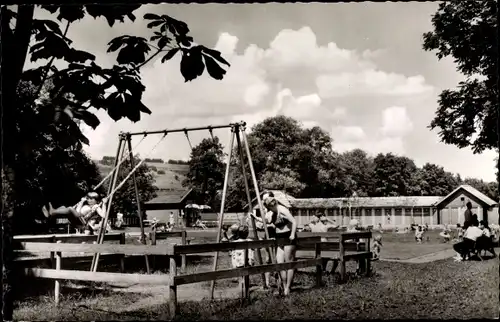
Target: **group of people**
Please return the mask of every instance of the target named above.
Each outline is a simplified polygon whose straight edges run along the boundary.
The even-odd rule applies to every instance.
[[[264,216],[251,213],[249,215],[253,217],[256,221],[258,228],[264,228],[265,223],[269,239],[287,239],[291,242],[288,245],[278,246],[272,254],[266,249],[267,256],[266,263],[272,263],[272,255],[274,255],[277,263],[282,263],[294,261],[296,253],[296,247],[295,243],[297,230],[297,223],[295,219],[288,209],[277,200],[271,192],[265,192],[262,199],[266,211],[262,211]],[[235,224],[228,228],[224,228],[221,241],[234,242],[239,242],[248,240],[249,230],[247,225]],[[289,270],[279,272],[278,280],[279,280],[278,286],[279,292],[286,296],[289,295],[295,271],[293,268]],[[232,264],[235,268],[247,265],[252,265],[255,263],[253,251],[249,250],[247,255],[248,263],[244,262],[244,250],[235,250],[231,252]],[[271,288],[270,279],[270,273],[265,273],[265,288]]]
[[[457,252],[456,261],[461,261],[469,259],[471,255],[476,251],[488,250],[495,256],[496,256],[493,246],[494,235],[486,220],[478,221],[477,215],[471,213],[472,206],[471,202],[466,203],[467,208],[464,214],[464,220],[463,229],[459,226],[459,241],[453,245],[453,249]],[[463,236],[461,236],[461,232],[463,232]]]

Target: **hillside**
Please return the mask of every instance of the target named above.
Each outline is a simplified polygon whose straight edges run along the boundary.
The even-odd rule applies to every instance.
[[[183,179],[184,180],[189,169],[188,165],[171,164],[163,163],[145,163],[153,169],[155,175],[156,181],[156,185],[159,189],[172,190],[182,190],[186,189],[182,186]],[[103,176],[107,175],[112,169],[112,167],[100,164],[96,162],[100,171]],[[160,173],[163,171],[165,173]]]

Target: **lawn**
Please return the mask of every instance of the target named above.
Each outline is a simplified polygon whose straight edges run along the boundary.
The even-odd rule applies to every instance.
[[[442,319],[493,318],[498,317],[499,279],[499,260],[495,259],[455,263],[452,258],[428,263],[416,264],[380,261],[373,263],[374,273],[372,277],[358,277],[351,274],[346,284],[338,284],[338,274],[323,277],[325,285],[321,288],[312,288],[314,281],[313,267],[297,272],[291,296],[286,299],[258,289],[251,293],[250,303],[242,305],[238,297],[210,302],[201,299],[209,295],[210,282],[206,282],[179,287],[179,320],[306,319],[386,319],[390,318],[405,319]],[[15,320],[165,320],[168,316],[166,301],[167,288],[149,287],[139,285],[140,290],[130,291],[101,283],[81,284],[65,284],[61,305],[57,309],[53,304],[53,297],[47,296],[53,287],[53,281],[25,281],[32,290],[31,294],[24,294],[15,313]],[[428,231],[429,239],[422,244],[416,244],[412,234],[383,233],[382,258],[402,259],[419,256],[452,247],[438,239],[438,231]],[[213,258],[205,256],[188,256],[188,273],[212,271]],[[129,272],[144,272],[144,257],[129,258],[126,265]],[[237,279],[218,280],[215,289],[230,293],[237,285]],[[156,260],[156,274],[166,274],[168,262],[160,258]],[[226,253],[221,253],[218,268],[229,268],[230,260]],[[117,271],[116,265],[106,266],[103,262],[99,271]],[[192,243],[214,242],[212,237],[196,238]],[[251,284],[255,286],[261,285],[260,276],[251,276]],[[36,284],[45,284],[48,288],[37,292],[33,292]],[[348,262],[347,272],[355,272],[355,263]],[[169,242],[179,243],[181,239],[175,238]],[[134,239],[130,239],[129,243],[139,243]]]
[[[212,301],[181,301],[179,305],[179,320],[226,320],[323,319],[454,319],[482,318],[489,319],[498,317],[499,280],[498,271],[498,259],[494,259],[456,263],[450,259],[422,264],[391,263],[379,261],[374,264],[375,274],[370,277],[352,277],[346,284],[338,284],[336,275],[324,277],[325,286],[317,289],[311,287],[314,283],[314,277],[310,272],[302,271],[297,274],[296,280],[290,297],[285,299],[259,291],[252,292],[250,302],[242,305],[238,299],[231,299]],[[73,290],[70,295],[65,290],[60,307],[55,308],[48,296],[37,296],[23,300],[15,312],[15,320],[165,320],[168,316],[168,307],[164,303],[144,306],[135,310],[124,312],[122,310],[144,300],[145,293],[112,293],[108,290],[89,291],[85,290]],[[236,285],[235,281],[225,280],[217,282],[217,289]],[[199,293],[209,294],[209,283],[198,283]],[[210,269],[202,260],[195,264],[198,268]],[[252,276],[252,284],[257,284],[261,279],[257,276]],[[227,260],[222,260],[221,266],[227,265]],[[354,270],[351,265],[348,270]]]

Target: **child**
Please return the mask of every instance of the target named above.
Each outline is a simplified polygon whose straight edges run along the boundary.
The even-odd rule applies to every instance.
[[[371,260],[379,260],[381,248],[382,246],[382,236],[380,235],[376,235],[374,238],[372,249],[373,251],[373,259]]]
[[[421,225],[419,225],[415,233],[415,239],[419,245],[420,244],[422,243],[424,233],[423,228]]]
[[[439,234],[443,239],[443,242],[446,243],[448,243],[451,239],[451,234],[450,236],[449,231],[447,227],[445,227],[444,229],[443,227],[443,231]]]
[[[462,228],[461,224],[457,223],[457,232],[458,240],[461,241],[463,240],[464,233],[464,229]]]
[[[254,266],[254,252],[251,248],[247,250],[247,260],[245,264],[245,250],[243,249],[232,250],[231,253],[232,268],[241,268],[249,265]],[[248,237],[249,233],[248,226],[240,226],[235,234],[236,234],[235,238],[232,242],[242,242],[249,241]],[[240,278],[240,285],[243,293],[244,289],[244,278]]]

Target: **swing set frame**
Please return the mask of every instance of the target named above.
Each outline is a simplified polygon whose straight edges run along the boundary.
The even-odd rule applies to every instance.
[[[189,139],[188,132],[208,130],[213,139],[213,129],[220,129],[231,128],[231,134],[228,157],[225,172],[220,211],[218,217],[218,226],[217,241],[220,242],[222,235],[222,230],[231,162],[233,157],[233,150],[235,138],[237,147],[236,151],[239,156],[247,200],[249,205],[249,212],[253,214],[252,200],[245,163],[247,161],[250,172],[250,176],[258,203],[259,209],[264,209],[253,164],[252,158],[246,134],[246,123],[242,121],[240,122],[221,125],[198,127],[136,132],[120,132],[118,146],[114,166],[112,170],[112,181],[108,189],[108,201],[105,218],[101,221],[101,228],[97,240],[97,244],[102,244],[114,194],[131,176],[133,181],[137,206],[141,235],[140,241],[144,244],[146,243],[141,205],[141,200],[136,179],[135,172],[141,164],[146,160],[145,156],[136,166],[132,148],[132,137],[142,135],[143,139],[149,135],[163,134],[163,136],[157,144],[152,148],[151,153],[156,147],[169,133],[184,132],[192,149],[191,143]],[[128,149],[128,158],[130,163],[131,171],[125,179],[117,186],[118,175],[120,166],[127,157],[123,156]],[[98,267],[99,253],[95,253],[92,263],[91,271],[96,272]],[[250,222],[252,227],[254,238],[258,240],[258,235],[254,217],[250,216]],[[271,258],[272,263],[276,263],[275,251],[272,247],[266,250]],[[265,239],[269,239],[269,235],[265,216],[262,216],[264,227]],[[256,250],[257,258],[258,265],[263,265],[262,255],[260,249]],[[217,270],[218,258],[219,253],[215,252],[214,257],[213,270]],[[213,280],[211,286],[211,299],[214,295],[215,280]],[[147,255],[145,255],[147,272],[150,273],[149,261]],[[262,282],[265,283],[265,275],[262,273]]]

